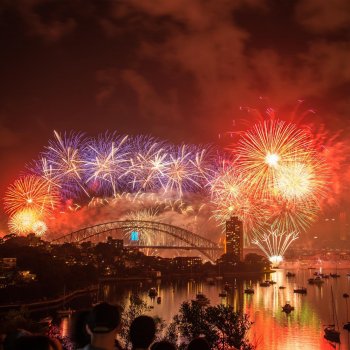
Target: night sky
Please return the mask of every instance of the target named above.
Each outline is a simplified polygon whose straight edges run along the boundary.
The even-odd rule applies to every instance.
[[[292,110],[299,100],[304,100],[301,111],[311,108],[318,112],[308,122],[326,125],[332,132],[340,130],[343,138],[348,134],[350,105],[350,0],[314,0],[284,1],[243,0],[239,1],[161,0],[96,1],[80,0],[1,0],[0,5],[0,158],[1,164],[0,195],[2,199],[5,188],[25,169],[25,164],[36,158],[54,131],[77,130],[93,135],[106,130],[116,130],[122,134],[149,134],[177,142],[197,143],[218,142],[218,135],[247,124],[249,116],[239,108],[245,106],[262,109],[272,107],[283,113]]]

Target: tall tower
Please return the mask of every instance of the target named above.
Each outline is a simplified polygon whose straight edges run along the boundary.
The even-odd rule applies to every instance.
[[[226,232],[225,253],[230,254],[238,261],[243,261],[243,222],[238,219],[238,217],[231,217],[230,220],[226,221]]]

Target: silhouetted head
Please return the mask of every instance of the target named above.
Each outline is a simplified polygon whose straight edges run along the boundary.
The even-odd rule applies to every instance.
[[[133,348],[148,348],[153,341],[155,337],[156,327],[153,318],[146,316],[140,316],[135,318],[133,322],[131,323],[129,337],[130,335],[130,340],[132,344]]]
[[[2,346],[3,344],[3,350],[14,350],[16,345],[17,339],[23,336],[29,336],[33,334],[23,329],[17,329],[6,333]]]
[[[176,346],[172,343],[168,341],[164,340],[162,341],[156,342],[151,346],[151,350],[176,350]]]
[[[113,331],[116,331],[120,324],[121,319],[121,315],[118,307],[105,302],[103,302],[94,306],[90,312],[87,317],[87,324],[89,331],[93,334],[98,334],[109,333]]]
[[[210,350],[210,347],[208,342],[205,338],[201,337],[200,337],[193,339],[188,345],[187,350]]]
[[[90,343],[91,340],[89,335],[86,329],[87,321],[87,319],[90,313],[90,310],[83,310],[73,314],[71,320],[71,324],[69,337],[74,343],[77,348],[82,348],[86,345]]]

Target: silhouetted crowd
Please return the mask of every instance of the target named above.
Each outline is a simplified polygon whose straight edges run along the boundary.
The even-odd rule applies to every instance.
[[[74,341],[77,350],[124,350],[116,338],[121,329],[121,313],[118,307],[105,302],[96,305],[88,312],[79,314],[75,321],[75,329]],[[143,315],[134,319],[131,324],[129,331],[129,340],[132,346],[132,350],[176,350],[176,345],[166,340],[160,341],[155,341],[156,333],[156,325],[152,317]],[[44,335],[36,335],[23,330],[17,330],[16,332],[8,333],[3,340],[2,346],[3,350],[62,350],[62,346],[58,340]],[[209,345],[205,338],[196,338],[189,343],[187,349],[190,350],[209,350]]]

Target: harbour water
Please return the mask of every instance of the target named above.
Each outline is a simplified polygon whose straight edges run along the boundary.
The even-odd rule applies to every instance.
[[[249,333],[249,337],[259,350],[298,350],[335,349],[350,350],[350,333],[343,329],[343,324],[349,320],[347,305],[350,301],[342,297],[344,293],[350,294],[350,277],[346,276],[349,270],[338,270],[339,278],[329,278],[321,285],[309,285],[307,279],[312,277],[316,270],[308,269],[293,270],[297,276],[290,278],[286,277],[286,270],[281,269],[270,275],[254,280],[244,279],[233,279],[215,280],[211,282],[204,280],[192,280],[162,281],[130,284],[120,283],[111,283],[100,286],[100,299],[115,303],[127,305],[132,291],[137,291],[144,301],[152,307],[148,314],[160,316],[167,323],[171,322],[172,317],[177,313],[182,302],[188,300],[195,299],[197,293],[202,292],[209,298],[212,305],[222,303],[231,305],[237,310],[242,310],[249,315],[253,324]],[[333,319],[333,311],[331,293],[331,285],[334,293],[335,307],[341,335],[341,344],[331,343],[324,338],[324,325],[332,324],[337,321]],[[148,295],[149,288],[155,286],[162,301],[158,305],[155,299],[151,299]],[[282,307],[287,301],[295,308],[290,314],[282,313]],[[264,288],[258,283],[265,279],[273,280],[277,283]],[[69,319],[63,319],[61,326],[63,333],[67,333],[69,329]],[[219,297],[219,294],[224,288],[226,282],[231,286],[226,297]],[[307,288],[307,295],[294,293],[294,289],[302,286]],[[255,294],[249,295],[244,293],[244,289],[252,285]],[[333,270],[323,270],[324,273],[336,272]],[[279,289],[282,285],[286,289]]]

